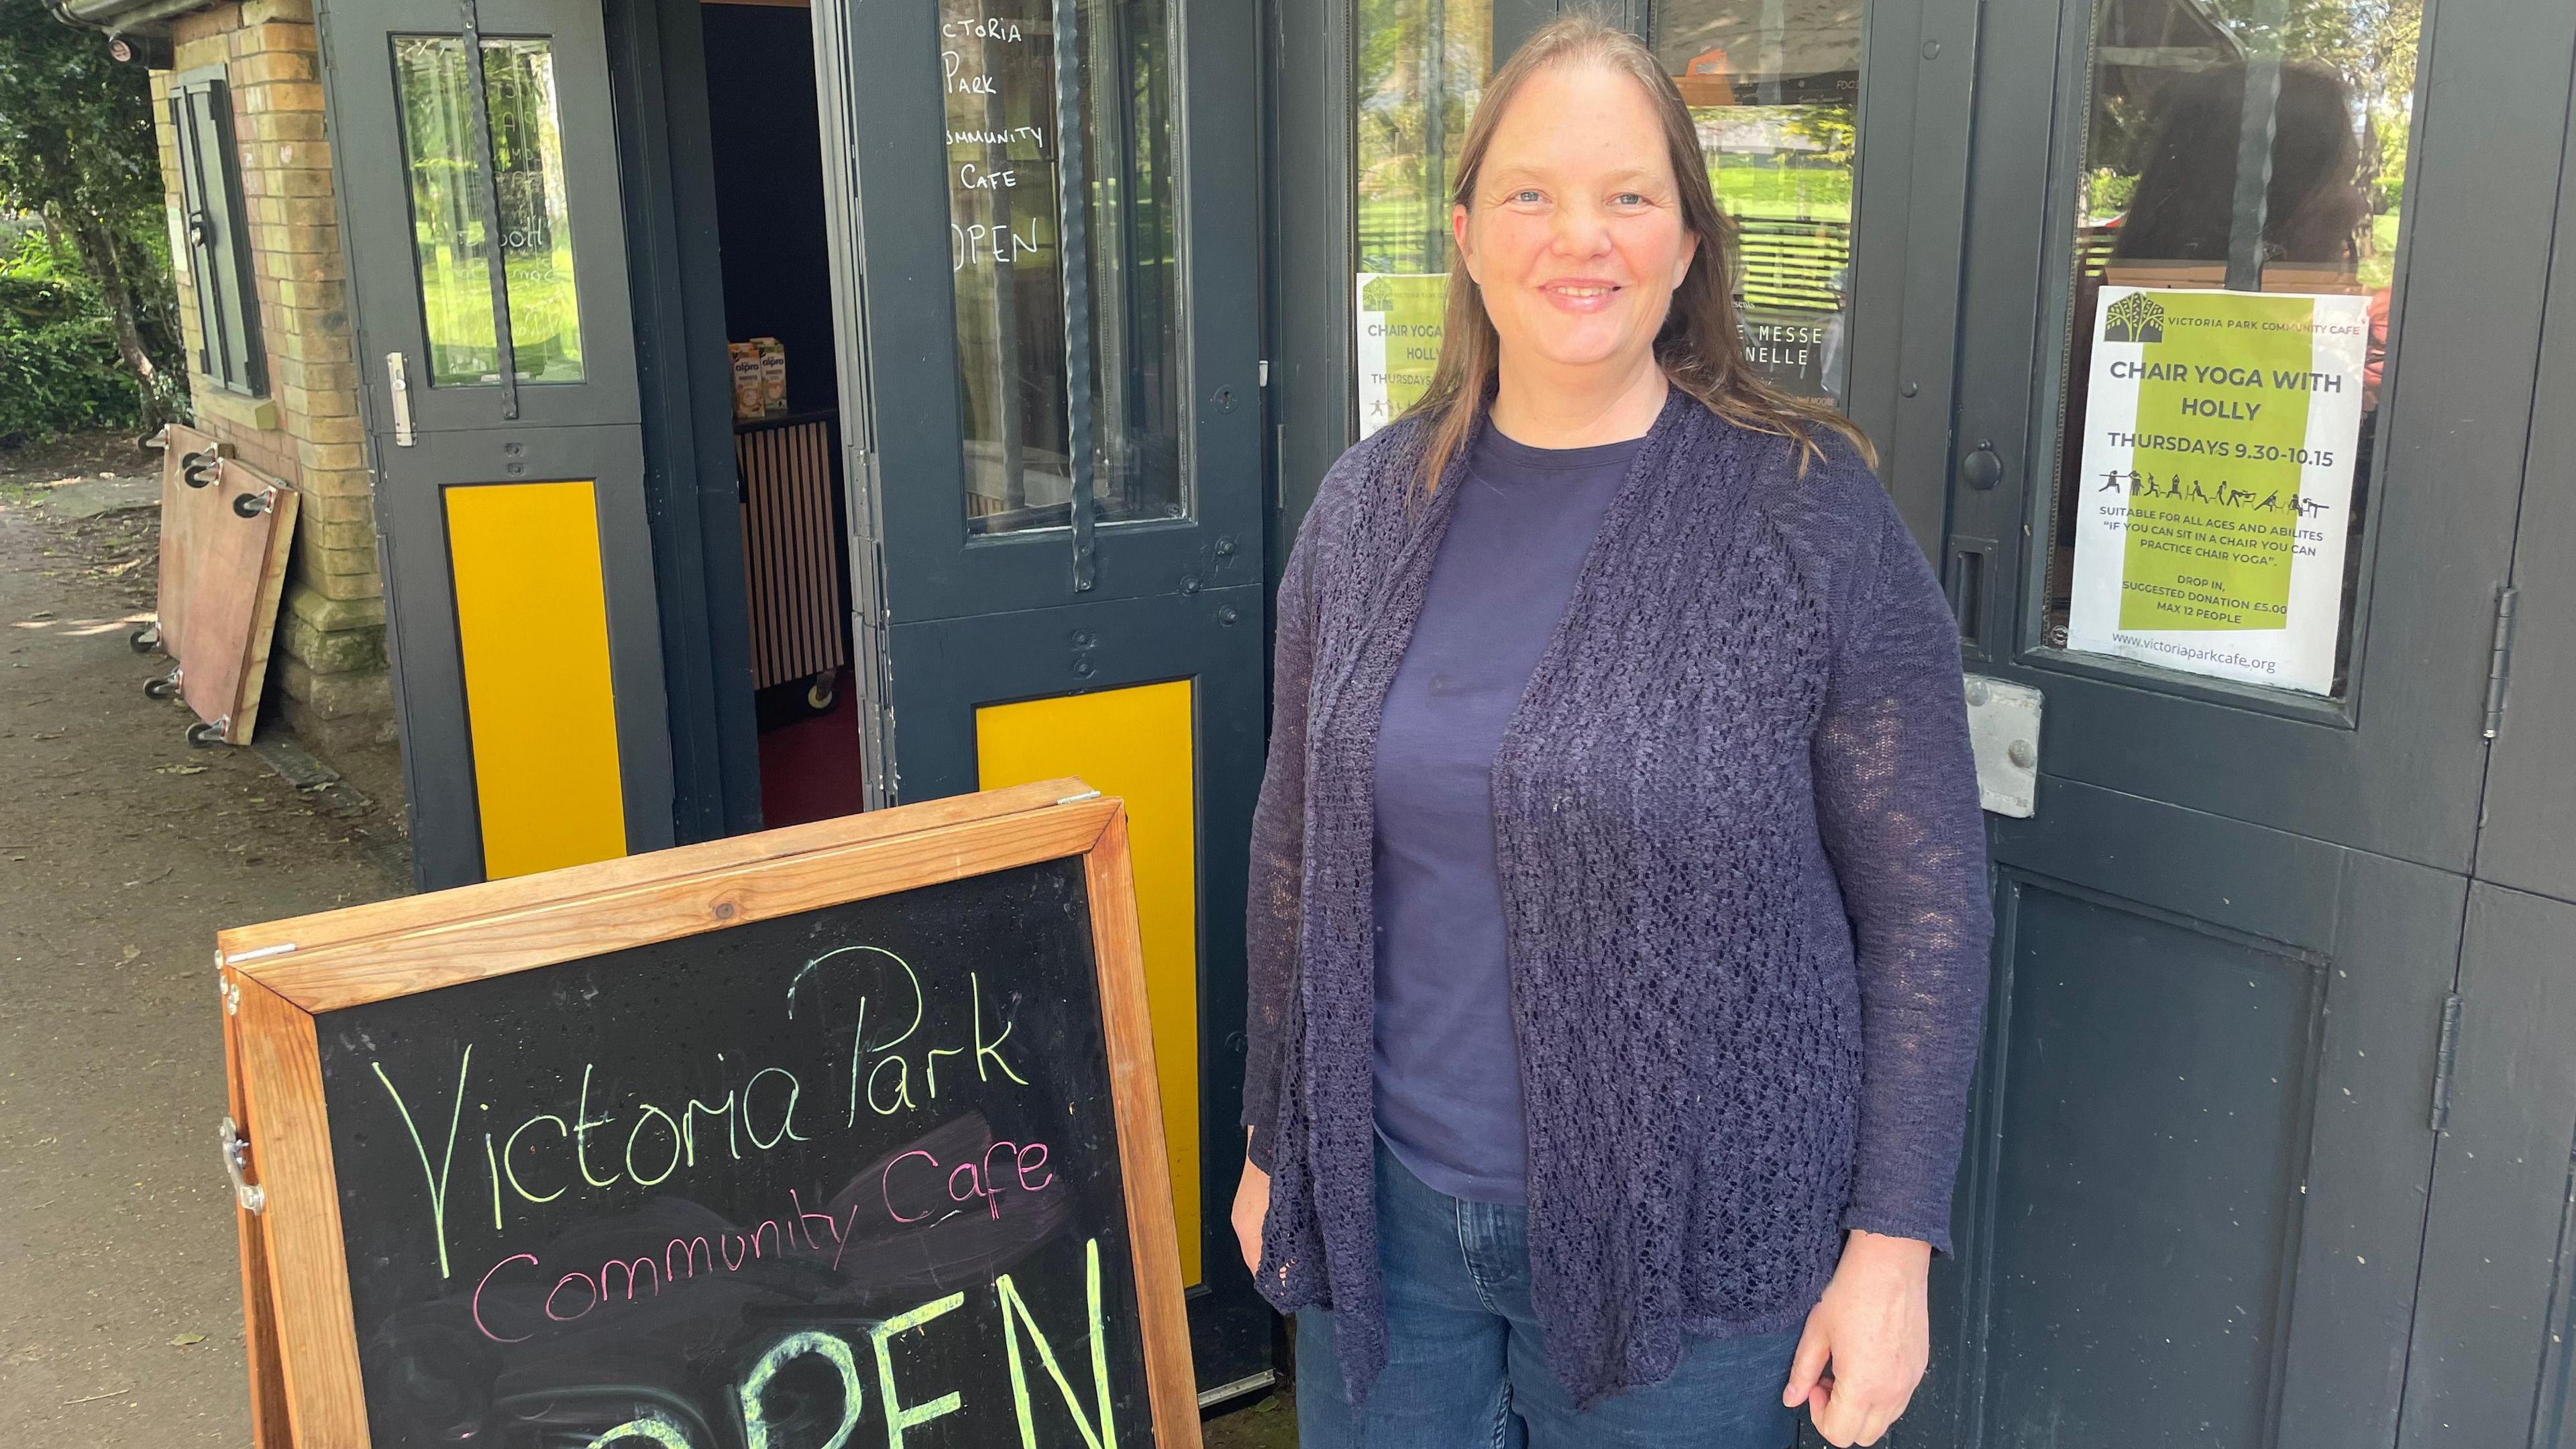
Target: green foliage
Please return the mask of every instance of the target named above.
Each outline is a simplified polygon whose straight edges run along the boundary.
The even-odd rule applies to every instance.
[[[1449,196],[1469,122],[1490,65],[1490,9],[1460,0],[1355,0],[1355,150],[1361,269],[1405,273],[1445,271],[1448,265]]]
[[[1808,158],[1814,163],[1848,172],[1854,165],[1857,151],[1856,108],[1848,104],[1806,105],[1776,108],[1783,118],[1785,129],[1814,143],[1817,148]]]
[[[145,212],[159,213],[162,191],[146,70],[114,61],[102,36],[57,22],[41,4],[0,4],[0,197],[15,209],[49,215],[68,228],[82,215],[130,221]]]
[[[2406,114],[2398,113],[2387,122],[2374,121],[2371,138],[2375,149],[2374,161],[2369,167],[2373,212],[2383,216],[2394,214],[2401,207],[2408,139]]]
[[[0,275],[47,279],[77,272],[77,259],[64,256],[38,217],[0,217]]]
[[[127,415],[165,413],[169,392],[186,377],[167,252],[163,191],[146,70],[112,59],[104,36],[62,24],[33,0],[0,0],[0,210],[44,218],[43,258],[31,257],[26,234],[15,237],[8,270],[23,277],[33,271],[67,271],[57,245],[67,250],[88,282],[89,335],[103,328],[112,362],[126,374]],[[29,361],[32,333],[23,326],[2,335],[12,391],[0,403],[0,431],[10,430],[26,396],[15,389],[30,378],[87,378],[88,343],[56,330],[76,325],[68,321],[39,328],[62,353],[41,365]],[[84,383],[45,384],[69,417],[90,408]]]
[[[139,399],[134,379],[123,367],[108,317],[94,288],[77,278],[34,276],[0,270],[0,442],[17,442],[80,429],[130,425],[136,421]]]
[[[10,268],[0,268],[0,321],[11,321],[19,328],[46,327],[100,315],[98,301],[93,290],[77,280],[49,272],[23,272]]]
[[[32,269],[52,267],[53,250],[40,217],[0,213],[0,270],[29,274]]]
[[[2127,212],[2138,178],[2129,172],[2108,166],[2096,166],[2086,173],[2085,221],[2089,224],[2101,224]]]

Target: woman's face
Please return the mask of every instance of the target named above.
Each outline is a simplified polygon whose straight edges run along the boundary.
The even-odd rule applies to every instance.
[[[1620,372],[1642,365],[1695,252],[1696,237],[1685,227],[1661,126],[1637,82],[1603,66],[1577,63],[1545,70],[1525,82],[1497,124],[1469,205],[1452,209],[1456,241],[1500,338],[1503,360]]]

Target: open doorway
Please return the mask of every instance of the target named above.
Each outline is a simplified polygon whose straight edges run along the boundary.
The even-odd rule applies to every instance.
[[[863,764],[850,655],[848,540],[841,472],[835,340],[810,11],[802,4],[727,2],[700,6],[727,333],[735,382],[734,440],[741,495],[764,823],[773,827],[855,812],[864,805]]]

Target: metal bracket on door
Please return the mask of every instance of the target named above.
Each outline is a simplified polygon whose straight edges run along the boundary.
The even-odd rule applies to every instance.
[[[1976,765],[1981,806],[1989,812],[2014,818],[2030,818],[2035,812],[2036,773],[2043,697],[2039,689],[1970,673],[1964,679],[1971,744]]]
[[[406,360],[400,351],[386,353],[388,381],[394,425],[394,444],[400,447],[411,447],[415,444]]]

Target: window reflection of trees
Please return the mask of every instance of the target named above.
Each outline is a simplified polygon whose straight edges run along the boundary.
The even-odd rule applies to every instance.
[[[1467,124],[1492,65],[1492,0],[1356,0],[1355,77],[1357,271],[1426,274],[1448,270],[1450,193]]]
[[[412,205],[416,265],[434,385],[494,382],[498,355],[483,212],[475,193],[471,90],[461,39],[454,36],[402,36],[394,41],[394,60]],[[584,372],[559,110],[550,42],[539,39],[486,39],[483,43],[485,98],[515,372],[523,382],[579,381]]]

